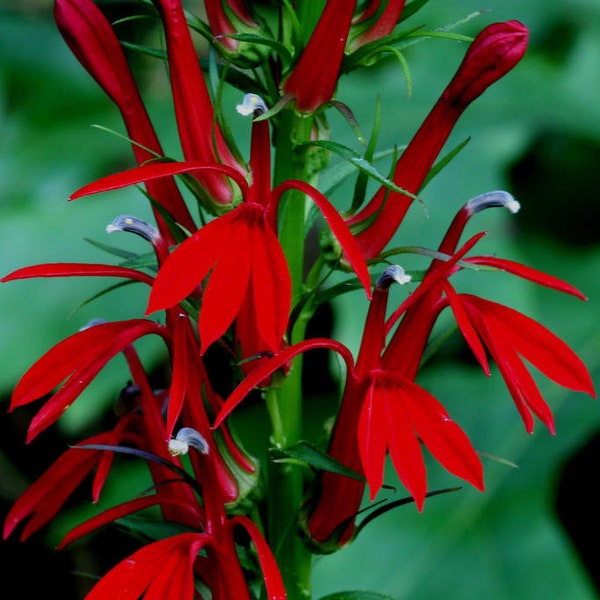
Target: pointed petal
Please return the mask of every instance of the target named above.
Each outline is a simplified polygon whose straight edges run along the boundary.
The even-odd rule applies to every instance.
[[[101,324],[82,330],[60,342],[45,354],[24,374],[13,391],[11,402],[11,410],[18,406],[24,405],[40,398],[50,392],[77,369],[93,360],[95,356],[100,355],[116,341],[125,345],[138,337],[154,333],[164,337],[166,333],[163,327],[143,319],[132,319],[132,320]]]
[[[279,569],[278,565],[269,546],[256,525],[247,517],[243,515],[232,516],[232,522],[242,526],[249,534],[256,549],[264,579],[267,593],[268,600],[285,600],[287,596]]]
[[[228,245],[233,234],[232,222],[235,217],[234,211],[210,222],[195,233],[176,248],[159,269],[150,296],[146,314],[169,308],[186,298],[201,283],[220,256],[224,249]]]
[[[255,225],[247,219],[245,213],[239,213],[231,226],[229,243],[222,248],[222,252],[205,284],[199,318],[199,326],[201,345],[201,353],[205,352],[210,345],[224,334],[233,321],[246,294],[253,264],[252,247],[252,229]]]
[[[189,506],[185,501],[174,496],[170,497],[163,497],[156,495],[150,495],[131,500],[110,508],[78,525],[70,531],[62,540],[57,549],[61,550],[69,544],[109,524],[114,522],[123,517],[156,505],[172,504],[179,507],[185,508]],[[81,453],[94,451],[86,450]]]
[[[414,499],[419,512],[422,512],[427,490],[426,470],[420,443],[415,433],[405,402],[404,394],[396,381],[394,385],[386,384],[385,396],[386,406],[386,413],[385,417],[388,423],[389,433],[389,443],[390,455],[396,471],[401,481]]]
[[[152,286],[153,278],[142,272],[132,269],[117,266],[98,264],[58,263],[47,263],[22,268],[12,272],[0,279],[1,282],[40,277],[55,277],[88,276],[122,277],[146,283]]]
[[[385,388],[372,381],[365,396],[358,423],[357,432],[359,449],[364,471],[369,487],[371,501],[375,498],[382,485],[385,460],[388,441],[387,408],[387,401]]]
[[[444,282],[443,286],[451,308],[460,330],[465,340],[471,349],[486,375],[490,375],[489,367],[485,350],[477,333],[470,321],[467,313],[461,303],[460,297],[448,282]]]
[[[476,256],[465,259],[465,261],[474,264],[481,264],[503,270],[538,284],[544,286],[578,297],[582,300],[586,300],[586,297],[575,287],[560,279],[514,261],[490,256]]]
[[[362,284],[369,299],[371,298],[371,283],[367,265],[360,248],[350,230],[335,208],[325,196],[307,183],[297,180],[288,180],[279,185],[273,192],[274,197],[278,198],[286,191],[290,189],[297,189],[303,192],[311,198],[319,208],[328,224],[344,251],[346,258]]]
[[[514,349],[510,340],[505,336],[503,332],[493,327],[493,322],[486,321],[481,317],[478,327],[497,365],[525,426],[527,433],[532,433],[534,428],[534,420],[531,414],[532,410],[548,428],[551,433],[555,432],[554,420],[551,410],[543,399],[535,382],[520,357]]]
[[[201,547],[210,541],[206,534],[186,533],[152,543],[143,547],[111,569],[93,588],[86,597],[86,600],[104,600],[109,597],[121,600],[138,600],[157,577],[161,578],[170,577],[176,564],[180,561],[192,561]],[[179,597],[192,599],[193,595],[193,580],[185,587],[186,595]],[[170,564],[169,557],[178,557],[178,561]],[[167,564],[171,567],[168,571],[163,568]],[[185,582],[179,582],[180,586]]]
[[[443,406],[428,392],[413,382],[404,379],[402,384],[404,403],[414,429],[430,452],[448,471],[470,483],[480,490],[484,490],[482,464],[477,454],[463,430],[453,421]]]
[[[594,386],[586,366],[567,344],[546,328],[536,321],[515,310],[497,303],[477,297],[469,296],[469,302],[476,305],[487,321],[493,320],[493,328],[503,331],[516,351],[552,380],[566,388],[587,393],[594,396]]]
[[[82,452],[75,447],[64,452],[43,475],[39,478],[22,494],[11,508],[4,522],[3,539],[7,539],[19,524],[29,518],[28,522],[21,535],[21,541],[26,539],[53,518],[70,495],[90,472],[101,458],[102,452]],[[105,443],[110,439],[109,434],[103,433],[86,440],[81,444],[94,443]]]
[[[308,350],[318,348],[327,348],[339,353],[344,360],[349,371],[353,371],[353,360],[351,352],[344,346],[334,340],[326,338],[312,338],[298,343],[282,350],[276,355],[263,361],[258,367],[249,373],[235,389],[224,403],[214,422],[213,429],[217,428],[223,421],[247,395],[251,391],[267,378],[297,355]]]
[[[268,345],[268,349],[274,352],[280,348],[287,325],[291,301],[291,282],[287,262],[279,241],[269,226],[265,225],[259,231],[255,232],[253,243],[253,256],[252,287],[256,312],[256,322],[260,333]]]
[[[71,195],[69,199],[74,200],[84,196],[114,190],[133,185],[179,174],[212,171],[221,173],[233,179],[240,188],[243,194],[247,191],[247,184],[243,176],[233,168],[215,163],[210,163],[199,161],[175,162],[165,162],[155,161],[124,171],[108,175],[84,186]]]

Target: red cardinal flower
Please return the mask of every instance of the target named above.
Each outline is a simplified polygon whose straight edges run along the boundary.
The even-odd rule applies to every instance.
[[[254,121],[250,165],[253,182],[249,186],[239,172],[227,166],[196,162],[174,163],[154,163],[109,176],[86,186],[72,195],[73,199],[86,195],[176,174],[209,171],[220,172],[232,178],[241,190],[244,202],[228,213],[211,221],[176,248],[158,272],[149,300],[148,313],[171,307],[184,299],[203,283],[199,322],[202,353],[228,329],[245,302],[254,306],[257,331],[261,340],[245,340],[248,347],[274,352],[281,347],[287,322],[291,298],[289,270],[277,237],[277,210],[280,199],[287,190],[296,189],[308,195],[318,206],[368,295],[370,282],[367,266],[353,237],[337,211],[323,194],[308,184],[298,180],[287,180],[271,190],[270,179],[270,146],[268,121]],[[265,111],[264,102],[251,93],[245,98],[243,111],[255,111],[258,116]]]
[[[458,119],[470,103],[517,64],[525,52],[528,39],[528,29],[516,20],[488,25],[473,41],[455,75],[397,162],[392,181],[403,189],[413,194],[417,193]],[[382,187],[360,213],[347,220],[350,225],[372,222],[356,235],[366,259],[375,258],[393,237],[412,202],[412,198]]]

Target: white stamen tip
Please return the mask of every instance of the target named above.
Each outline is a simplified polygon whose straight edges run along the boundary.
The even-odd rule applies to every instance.
[[[491,207],[504,207],[512,213],[515,214],[520,210],[520,204],[509,192],[499,190],[485,193],[470,199],[466,204],[464,208],[468,211],[469,216]]]
[[[244,116],[258,116],[267,112],[267,106],[261,97],[256,94],[250,93],[244,96],[242,103],[237,105],[236,109],[238,113]]]
[[[168,443],[168,450],[172,456],[178,456],[187,454],[189,450],[189,444],[183,441],[175,439],[171,439]]]
[[[400,285],[404,285],[410,282],[412,278],[410,274],[407,274],[401,266],[397,265],[392,265],[384,270],[384,271],[378,279],[376,283],[376,287],[384,288],[389,287],[394,281]]]
[[[506,206],[507,209],[513,214],[515,214],[520,210],[521,206],[519,202],[516,199],[512,198],[512,199]]]
[[[186,455],[190,447],[194,448],[202,454],[208,454],[209,448],[207,441],[197,430],[189,427],[184,427],[178,431],[176,438],[168,441],[168,449],[172,456]]]

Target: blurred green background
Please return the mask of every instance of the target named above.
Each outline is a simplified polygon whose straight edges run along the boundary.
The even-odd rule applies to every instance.
[[[461,274],[456,286],[508,304],[541,321],[578,351],[600,383],[600,4],[594,0],[558,0],[551,2],[435,0],[409,22],[438,28],[483,8],[491,10],[457,29],[472,36],[489,22],[517,18],[531,29],[530,49],[520,65],[481,97],[460,120],[447,149],[470,136],[466,149],[422,193],[428,215],[416,204],[398,235],[398,244],[436,246],[457,209],[470,197],[495,188],[509,189],[523,205],[516,217],[497,210],[478,215],[468,230],[490,232],[479,249],[517,260],[568,280],[590,297],[587,304],[502,274]],[[486,494],[469,489],[428,500],[422,515],[411,506],[398,509],[371,523],[350,548],[316,560],[314,598],[343,589],[373,589],[398,599],[475,598],[563,598],[582,600],[598,597],[600,561],[591,536],[600,531],[596,485],[600,455],[600,416],[597,401],[565,391],[540,378],[541,390],[556,414],[557,435],[553,437],[538,423],[533,435],[527,435],[497,371],[488,380],[472,363],[456,335],[424,370],[420,382],[437,396],[466,431],[477,448],[517,464],[518,470],[486,460]],[[0,1],[0,274],[34,263],[66,261],[96,262],[111,259],[85,241],[85,237],[145,252],[143,243],[123,237],[107,238],[104,228],[118,213],[150,216],[142,195],[129,190],[68,203],[67,196],[88,181],[131,164],[128,145],[91,125],[123,130],[116,110],[68,51],[52,22],[49,0]],[[0,518],[23,490],[73,441],[96,428],[128,376],[116,359],[59,423],[28,447],[24,447],[25,429],[36,407],[6,414],[11,387],[39,355],[96,316],[117,320],[141,315],[146,303],[135,285],[80,307],[85,300],[105,286],[97,281],[40,280],[3,284],[0,290],[0,387],[3,413],[0,417]],[[371,131],[376,96],[381,96],[383,122],[380,149],[408,141],[461,60],[464,44],[432,39],[406,50],[415,89],[409,98],[399,66],[391,60],[373,71],[358,71],[343,81],[337,98],[351,106],[365,131]],[[99,537],[57,555],[52,549],[69,525],[89,512],[87,487],[66,509],[62,521],[21,546],[14,539],[0,545],[0,561],[5,584],[18,586],[20,598],[37,598],[42,590],[60,591],[63,599],[81,597],[86,578],[72,575],[72,571],[102,572],[126,552],[126,538]],[[144,91],[167,152],[178,155],[167,87],[154,69],[139,65]],[[337,337],[356,350],[363,315],[357,296],[347,295],[333,305],[331,325]],[[456,485],[456,480],[432,463],[429,470],[432,489]],[[354,143],[348,126],[332,115],[333,139]],[[156,347],[141,348],[149,362],[157,359]],[[236,122],[232,103],[232,123],[247,137],[247,122]],[[343,187],[337,200],[346,207]],[[116,492],[109,487],[107,505]],[[134,494],[144,488],[130,483]]]

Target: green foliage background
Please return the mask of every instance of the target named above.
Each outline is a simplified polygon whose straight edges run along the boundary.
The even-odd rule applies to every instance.
[[[551,2],[448,0],[430,3],[416,20],[433,27],[449,24],[483,7],[492,9],[458,29],[473,35],[489,22],[517,18],[531,29],[531,46],[523,62],[468,109],[447,147],[472,137],[465,150],[423,192],[427,214],[416,204],[398,235],[398,244],[436,246],[456,210],[471,196],[497,188],[509,189],[521,201],[522,211],[515,217],[495,210],[478,216],[470,230],[490,232],[481,249],[520,261],[568,280],[590,297],[586,304],[501,274],[464,274],[459,287],[511,305],[538,319],[575,347],[600,382],[600,236],[599,182],[600,143],[600,5],[593,0],[558,0]],[[542,391],[556,413],[557,435],[553,438],[540,426],[528,437],[497,372],[488,379],[463,357],[458,339],[451,339],[441,357],[427,366],[420,381],[445,404],[479,449],[517,464],[518,470],[488,459],[485,464],[487,493],[467,489],[428,500],[422,515],[410,505],[387,514],[368,526],[352,546],[315,562],[315,599],[342,589],[373,589],[400,599],[432,598],[564,598],[584,600],[596,597],[591,580],[556,514],[556,495],[562,468],[570,456],[600,432],[598,402],[564,391],[541,379]],[[52,23],[50,1],[0,2],[0,273],[38,262],[103,261],[107,258],[83,238],[117,244],[141,252],[147,250],[135,240],[106,238],[103,227],[120,213],[150,216],[143,197],[130,190],[67,203],[68,194],[88,181],[131,164],[128,145],[89,125],[96,124],[123,131],[117,112],[68,51]],[[0,289],[0,389],[5,409],[12,386],[37,356],[96,316],[114,319],[137,317],[145,307],[142,293],[133,285],[73,311],[104,285],[94,281],[40,280],[4,284]],[[431,39],[407,50],[414,88],[410,98],[398,64],[391,61],[373,71],[356,72],[343,81],[337,98],[351,106],[365,131],[371,128],[376,96],[381,96],[383,121],[380,149],[408,141],[459,63],[466,47],[456,42]],[[124,383],[123,364],[114,360],[51,433],[65,444],[98,421]],[[1,415],[0,492],[7,506],[57,455],[42,457],[33,470],[19,464],[27,417]],[[168,153],[178,154],[165,80],[143,70],[147,96]],[[356,349],[364,313],[357,296],[347,295],[334,304],[335,336]],[[598,511],[583,514],[598,474],[595,466],[579,482],[580,501],[572,507],[598,532]],[[73,508],[43,539],[50,548],[73,522],[87,513]],[[533,147],[550,162],[539,162],[526,179],[511,176]],[[457,481],[431,463],[431,488],[453,486]],[[332,116],[333,139],[353,144],[350,128]],[[107,505],[122,493],[117,482],[108,491]],[[156,347],[141,348],[149,360],[156,360]],[[231,121],[237,127],[233,105],[239,98],[232,96]],[[336,200],[347,206],[343,188]],[[35,456],[37,441],[27,453]],[[386,481],[396,484],[391,471]]]

